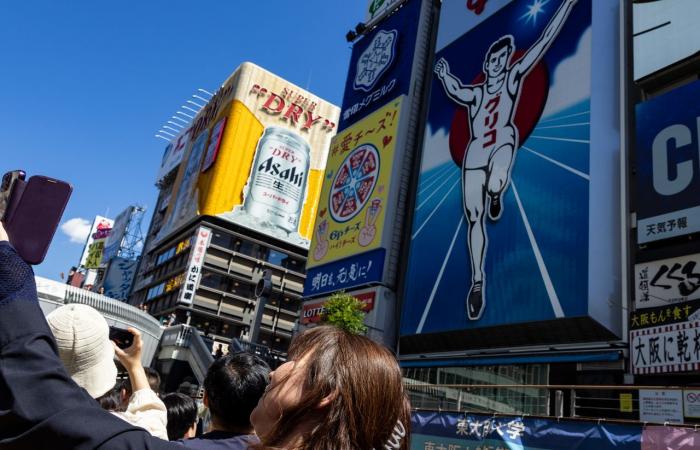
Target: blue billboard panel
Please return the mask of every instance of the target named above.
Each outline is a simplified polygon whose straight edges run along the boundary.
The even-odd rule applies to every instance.
[[[342,290],[346,290],[354,287],[367,285],[371,283],[381,282],[383,273],[386,249],[381,248],[320,266],[308,269],[307,274],[307,280],[304,287],[304,297],[317,296]]]
[[[119,257],[115,257],[111,261],[106,274],[103,284],[104,290],[104,294],[109,297],[121,300],[127,300],[130,293],[132,284],[137,267],[138,261]]]
[[[354,44],[347,78],[338,130],[342,130],[378,109],[392,99],[409,92],[422,0],[408,0],[398,11],[380,23],[377,27]]]
[[[671,434],[670,430],[663,434],[664,439],[652,439],[656,436],[647,436],[641,424],[608,424],[598,421],[574,421],[485,415],[419,411],[412,414],[411,427],[411,449],[417,450],[432,449],[509,449],[532,450],[548,449],[555,450],[639,450],[643,448],[668,448],[642,445],[654,442],[667,442]],[[688,436],[692,434],[691,429],[681,435]]]
[[[636,146],[637,238],[639,244],[694,233],[700,231],[700,80],[636,105]]]
[[[553,0],[534,9],[532,0],[500,1],[484,11],[485,19],[459,0],[443,1],[435,62],[414,215],[400,332],[402,336],[465,330],[555,319],[592,316],[607,329],[619,325],[620,311],[614,313],[607,300],[616,296],[619,266],[615,266],[618,230],[617,183],[610,163],[620,154],[614,101],[615,47],[592,54],[595,39],[615,39],[617,8],[613,4],[592,6],[592,0]],[[593,84],[601,97],[606,95],[606,103],[591,94]],[[453,18],[471,15],[479,20],[457,21]]]

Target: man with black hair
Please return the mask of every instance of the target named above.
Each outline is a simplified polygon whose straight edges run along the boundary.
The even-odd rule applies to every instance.
[[[189,448],[200,450],[226,449],[235,450],[244,450],[258,441],[249,418],[268,385],[270,369],[266,362],[257,356],[246,352],[239,352],[225,355],[216,360],[209,368],[204,381],[204,405],[208,407],[211,415],[211,426],[209,431],[198,438],[181,441]]]
[[[190,397],[184,394],[178,393],[169,393],[162,399],[167,409],[167,429],[168,439],[172,441],[181,439],[194,437],[197,423],[197,407],[195,401]]]

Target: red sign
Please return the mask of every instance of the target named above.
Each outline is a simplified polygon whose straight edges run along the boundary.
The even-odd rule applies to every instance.
[[[325,302],[317,302],[304,305],[302,311],[300,322],[302,325],[306,325],[310,323],[316,323],[320,321],[321,316],[325,309],[324,306]],[[364,304],[362,309],[365,313],[373,310],[376,295],[376,291],[372,291],[368,292],[365,292],[352,295]]]

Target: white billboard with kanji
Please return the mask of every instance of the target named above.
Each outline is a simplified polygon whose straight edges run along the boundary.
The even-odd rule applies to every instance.
[[[635,264],[635,309],[667,306],[700,299],[700,253],[686,256]]]
[[[631,358],[634,374],[649,374],[696,371],[700,368],[700,321],[695,321],[671,325],[648,328],[630,331]]]

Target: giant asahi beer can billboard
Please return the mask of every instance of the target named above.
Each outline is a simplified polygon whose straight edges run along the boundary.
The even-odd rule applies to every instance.
[[[170,202],[158,240],[163,239],[199,215],[217,216],[241,226],[303,248],[308,248],[318,203],[330,143],[337,130],[339,108],[279,77],[251,63],[244,63],[234,72],[192,122],[184,151]]]
[[[587,0],[492,0],[477,9],[474,2],[447,0],[442,3],[420,174],[418,181],[400,331],[402,353],[493,346],[493,335],[483,329],[501,327],[497,333],[503,347],[546,341],[573,342],[588,339],[612,339],[619,335],[621,326],[619,245],[618,162],[620,144],[618,111],[619,3]],[[450,335],[440,346],[427,335]]]

